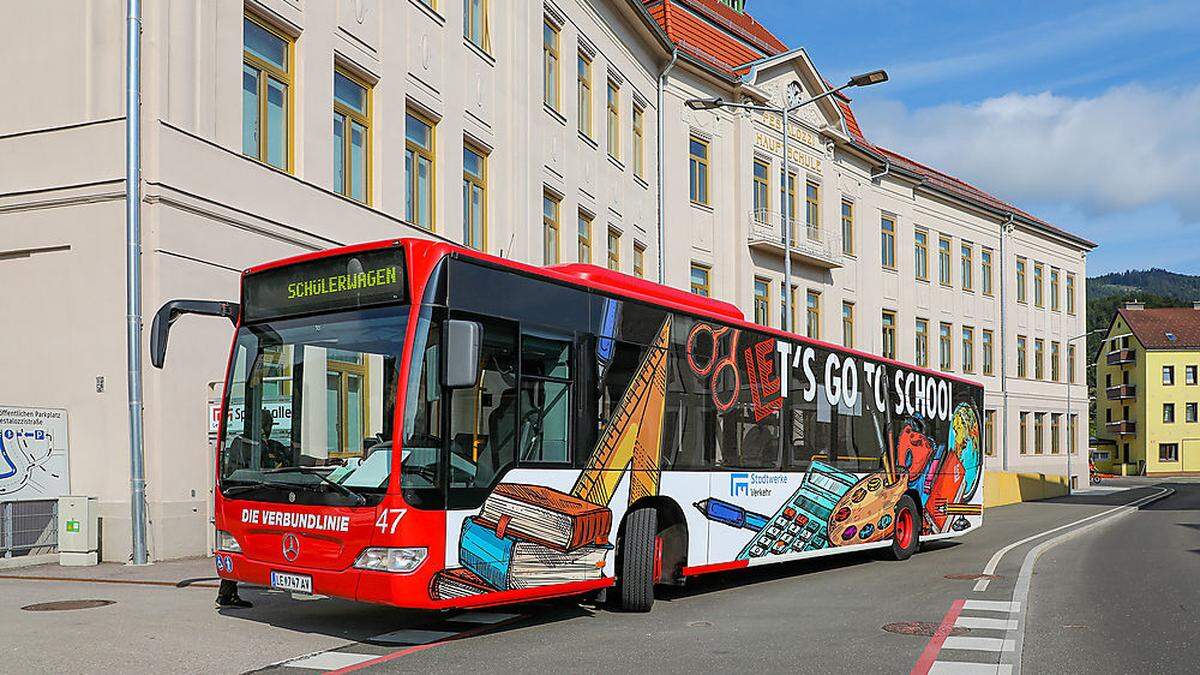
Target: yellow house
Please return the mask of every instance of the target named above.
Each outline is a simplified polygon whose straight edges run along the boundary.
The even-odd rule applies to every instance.
[[[1120,309],[1114,317],[1097,356],[1097,438],[1116,444],[1103,446],[1112,455],[1097,464],[1103,469],[1109,464],[1114,472],[1127,475],[1200,472],[1200,301],[1189,308],[1146,309],[1143,303],[1131,302]]]

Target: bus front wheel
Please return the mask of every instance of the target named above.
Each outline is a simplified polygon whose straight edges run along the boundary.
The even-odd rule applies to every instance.
[[[916,505],[911,496],[906,494],[901,496],[897,503],[894,514],[894,528],[891,548],[886,550],[890,559],[900,561],[908,559],[917,549],[919,545],[920,521]]]
[[[652,506],[636,508],[627,517],[622,540],[620,575],[618,582],[619,603],[622,610],[633,612],[648,612],[652,607],[654,600],[655,567],[657,524],[657,509]]]

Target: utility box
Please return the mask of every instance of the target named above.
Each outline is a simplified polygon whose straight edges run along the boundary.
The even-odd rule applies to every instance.
[[[61,566],[88,566],[98,564],[98,502],[96,497],[76,496],[60,496],[58,503],[58,544]]]

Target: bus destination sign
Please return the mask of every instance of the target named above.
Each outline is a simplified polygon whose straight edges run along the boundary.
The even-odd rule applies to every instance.
[[[324,311],[347,309],[403,301],[405,287],[402,248],[393,247],[321,259],[280,267],[249,275],[245,279],[243,293],[243,311],[247,322]]]

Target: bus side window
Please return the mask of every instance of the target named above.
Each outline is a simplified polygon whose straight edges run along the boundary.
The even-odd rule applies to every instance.
[[[572,377],[571,340],[523,333],[521,347],[521,366],[519,460],[522,464],[563,464],[571,461],[570,440],[572,401]]]

